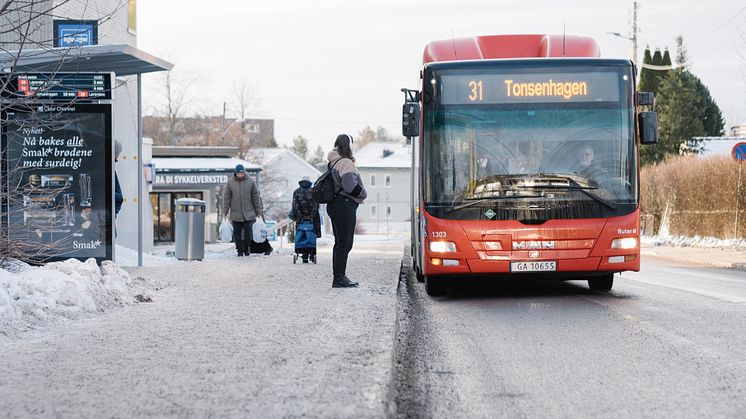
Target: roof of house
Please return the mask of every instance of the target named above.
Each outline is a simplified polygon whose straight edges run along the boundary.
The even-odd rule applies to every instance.
[[[293,159],[297,160],[301,164],[305,166],[314,173],[320,175],[321,173],[318,169],[303,159],[290,149],[280,148],[257,148],[250,150],[249,154],[253,156],[252,160],[264,167],[265,167],[273,161],[277,159],[281,156],[286,155]]]
[[[152,155],[155,157],[230,157],[239,154],[239,147],[227,146],[152,146]]]
[[[370,142],[354,153],[357,168],[407,168],[411,167],[411,146],[402,143],[384,142]]]
[[[255,171],[257,172],[263,170],[260,166],[240,159],[227,157],[153,157],[152,162],[155,166],[156,172],[170,171],[177,172],[226,172],[233,171],[237,164],[243,164],[246,170],[251,172]]]

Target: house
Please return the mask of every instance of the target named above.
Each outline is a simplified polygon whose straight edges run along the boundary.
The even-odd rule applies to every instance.
[[[255,148],[249,150],[245,159],[262,167],[260,190],[263,200],[266,216],[270,219],[281,220],[286,218],[291,208],[293,192],[299,187],[298,183],[305,175],[314,181],[320,176],[321,172],[290,149],[278,148]]]
[[[356,164],[369,196],[358,210],[357,216],[360,221],[365,223],[366,231],[373,233],[385,232],[389,223],[410,221],[410,169],[412,161],[412,147],[403,143],[389,142],[370,142],[354,153]]]
[[[730,135],[734,137],[746,137],[746,120],[737,124],[730,128]]]

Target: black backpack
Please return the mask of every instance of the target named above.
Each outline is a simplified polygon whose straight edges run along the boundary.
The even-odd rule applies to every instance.
[[[336,194],[332,173],[332,168],[342,159],[340,158],[328,167],[327,171],[321,174],[311,189],[311,193],[313,198],[316,202],[325,204],[333,202]]]

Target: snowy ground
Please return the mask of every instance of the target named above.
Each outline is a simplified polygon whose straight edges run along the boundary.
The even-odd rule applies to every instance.
[[[358,236],[349,262],[348,275],[362,285],[355,289],[331,289],[331,248],[329,240],[319,247],[319,264],[292,264],[291,247],[284,246],[268,256],[235,257],[231,245],[212,245],[203,262],[174,262],[157,254],[147,260],[158,265],[127,269],[132,276],[156,279],[169,285],[156,293],[153,303],[131,305],[51,328],[40,334],[17,339],[0,340],[0,395],[0,411],[4,417],[384,417],[392,364],[397,303],[396,290],[404,242],[395,238]],[[164,246],[157,253],[170,251]]]
[[[739,250],[746,250],[746,239],[721,239],[710,237],[704,237],[696,236],[692,237],[676,236],[642,236],[641,243],[645,245],[660,246],[689,247],[712,248],[734,249]]]
[[[43,331],[51,325],[94,314],[104,312],[140,301],[152,300],[152,290],[153,284],[141,278],[133,279],[129,273],[114,263],[105,260],[99,268],[94,259],[83,262],[73,259],[52,263],[39,267],[31,266],[21,263],[14,263],[0,270],[0,337],[13,337],[31,331]]]
[[[0,337],[17,337],[29,332],[42,332],[53,326],[70,320],[105,312],[134,303],[156,299],[155,291],[167,285],[168,281],[161,278],[146,278],[128,273],[123,267],[131,270],[138,266],[137,251],[117,245],[115,253],[116,263],[104,262],[99,268],[93,259],[83,262],[73,259],[37,267],[18,262],[0,269]],[[203,261],[179,261],[174,256],[174,245],[156,246],[153,252],[143,254],[143,267],[171,267],[175,269],[218,261],[234,261],[236,257],[234,244],[230,243],[205,244],[205,253]],[[369,251],[394,244],[395,252],[401,253],[396,243],[403,243],[400,236],[383,237],[372,235],[356,236],[356,245],[352,252]],[[284,257],[291,262],[295,246],[284,239],[270,242],[274,249],[271,258]],[[333,237],[326,235],[318,240],[319,253],[330,253],[334,242]],[[268,257],[263,255],[252,255],[251,259]]]

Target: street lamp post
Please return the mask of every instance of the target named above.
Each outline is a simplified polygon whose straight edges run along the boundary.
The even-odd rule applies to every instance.
[[[607,32],[608,34],[632,41],[632,60],[636,67],[637,61],[637,34],[638,30],[637,25],[637,18],[638,2],[635,0],[633,3],[633,13],[631,25],[631,36],[627,36],[622,34],[618,32]]]

